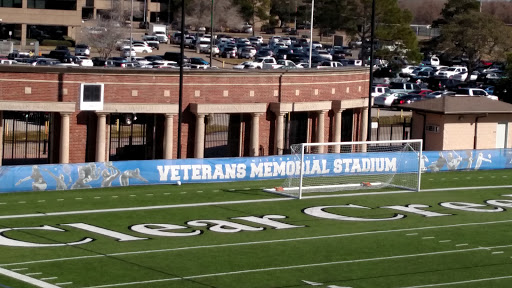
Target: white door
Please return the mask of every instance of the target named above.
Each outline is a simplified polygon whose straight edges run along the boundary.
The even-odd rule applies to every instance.
[[[497,124],[496,137],[496,148],[507,148],[507,133],[508,123],[499,123]]]

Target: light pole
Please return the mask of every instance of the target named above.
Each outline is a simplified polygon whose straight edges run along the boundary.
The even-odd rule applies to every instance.
[[[314,0],[312,0],[311,11],[310,31],[310,35],[309,50],[309,68],[313,67],[312,66],[312,51],[313,33],[313,24],[314,6]]]
[[[147,0],[144,0],[144,7],[143,20],[144,26],[147,21],[146,19],[147,7]]]
[[[182,122],[183,92],[183,86],[184,52],[184,42],[185,36],[184,38],[185,30],[185,1],[183,0],[181,2],[182,9],[181,14],[181,24],[180,47],[180,62],[179,85],[178,114],[178,124],[177,155],[177,159],[181,159],[181,144]]]
[[[212,0],[211,3],[211,21],[210,32],[211,36],[210,47],[210,61],[209,66],[211,69],[212,65],[213,55],[214,37],[213,19],[214,7],[214,0]]]
[[[131,0],[131,8],[130,25],[130,44],[129,57],[129,61],[132,62],[132,58],[133,40],[133,35],[132,37],[133,31],[133,0]]]
[[[375,4],[376,0],[372,0],[372,5],[371,24],[370,47],[370,72],[369,87],[368,106],[367,141],[371,141],[372,127],[372,119],[371,112],[373,99],[372,98],[373,75],[374,55],[374,41],[375,19]]]

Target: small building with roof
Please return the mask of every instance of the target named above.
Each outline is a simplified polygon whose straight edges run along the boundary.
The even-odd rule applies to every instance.
[[[512,104],[489,99],[485,97],[465,96],[447,96],[439,98],[420,101],[401,106],[412,110],[412,139],[424,139],[424,150],[431,151],[466,149],[479,149],[512,148],[512,129],[511,125],[512,119]]]

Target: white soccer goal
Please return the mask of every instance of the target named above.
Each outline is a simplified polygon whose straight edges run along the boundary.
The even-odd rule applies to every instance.
[[[330,143],[311,143],[295,144],[291,146],[291,154],[285,164],[288,177],[282,187],[274,187],[265,191],[301,199],[304,193],[321,192],[335,192],[347,190],[381,188],[390,186],[402,189],[420,191],[422,156],[422,140],[392,140],[390,141],[344,142]]]

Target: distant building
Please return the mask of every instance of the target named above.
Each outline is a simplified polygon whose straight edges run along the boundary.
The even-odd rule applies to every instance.
[[[131,8],[131,1],[127,0],[18,0],[0,1],[0,40],[12,39],[19,42],[24,46],[36,40],[40,42],[46,39],[51,39],[60,40],[64,37],[69,37],[75,39],[83,24],[83,20],[94,19],[106,11],[111,9],[113,5],[121,5],[122,9],[126,10]],[[141,21],[154,22],[158,20],[161,8],[161,4],[153,0],[134,0],[134,10],[143,11],[146,7],[146,13],[142,13],[142,16],[135,18],[134,16],[134,21]]]

